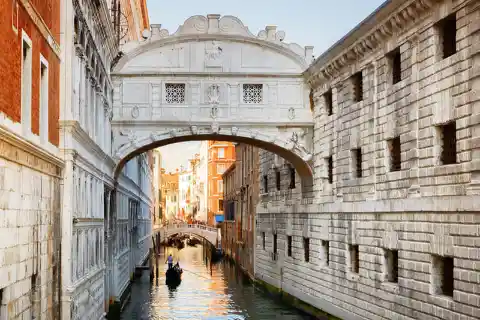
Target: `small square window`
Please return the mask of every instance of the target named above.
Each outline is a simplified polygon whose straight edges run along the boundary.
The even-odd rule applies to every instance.
[[[457,52],[456,46],[457,38],[456,13],[455,13],[448,16],[437,23],[437,27],[438,27],[440,35],[440,39],[442,54],[443,59],[447,58],[453,55]]]
[[[391,72],[392,80],[391,79],[393,85],[401,81],[402,79],[401,59],[401,55],[400,48],[398,47],[387,55],[389,62]]]
[[[434,256],[432,258],[432,266],[431,281],[433,292],[433,294],[439,295],[443,295],[453,297],[454,287],[454,259],[451,257]]]
[[[440,163],[443,165],[454,164],[458,161],[456,159],[457,151],[456,142],[457,144],[456,133],[456,125],[455,121],[454,121],[447,124],[437,127],[437,133],[439,134],[441,151],[440,156]]]
[[[396,250],[391,250],[385,249],[384,251],[385,267],[386,275],[385,279],[389,282],[396,283],[398,282],[398,251]]]
[[[356,73],[351,77],[353,86],[353,101],[355,102],[359,102],[363,100],[363,78],[362,73],[361,71]]]
[[[350,263],[350,271],[354,273],[359,273],[359,246],[357,245],[349,245]]]
[[[290,258],[292,255],[292,236],[287,236],[287,254]]]
[[[244,84],[243,87],[243,102],[246,104],[261,104],[263,100],[263,85],[261,84]]]
[[[330,88],[324,95],[325,109],[328,116],[332,115],[333,113],[333,96],[332,91]]]
[[[388,140],[387,139],[387,144],[389,153],[390,161],[390,166],[389,170],[392,171],[400,171],[401,169],[401,144],[400,137],[398,136],[392,139]]]
[[[185,103],[185,84],[177,83],[171,84],[173,83],[167,83],[165,86],[166,98],[166,102],[170,104],[181,104]]]

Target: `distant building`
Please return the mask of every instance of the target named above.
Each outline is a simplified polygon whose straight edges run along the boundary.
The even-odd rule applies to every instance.
[[[208,141],[202,141],[201,143],[198,162],[196,164],[196,186],[195,195],[197,203],[197,209],[196,220],[203,221],[207,222],[208,216]]]
[[[249,145],[243,144],[236,144],[235,149],[236,161],[225,172],[222,176],[224,187],[223,197],[225,210],[224,213],[224,222],[222,226],[222,247],[228,255],[234,258],[240,266],[252,277],[254,276],[254,232],[255,212],[260,190],[258,178],[259,172],[259,149]]]
[[[178,170],[173,173],[166,173],[164,169],[162,169],[162,186],[161,190],[162,198],[162,208],[164,208],[163,214],[165,219],[174,219],[178,218],[179,214],[179,174]]]
[[[222,175],[235,160],[235,147],[233,143],[221,141],[208,141],[208,217],[207,221],[209,225],[213,225],[223,220],[223,186]]]
[[[178,191],[179,197],[179,214],[178,218],[182,219],[186,219],[188,217],[192,215],[191,199],[190,198],[191,187],[192,173],[190,168],[185,168],[182,166],[179,173],[178,177],[179,183]]]
[[[162,158],[161,153],[159,149],[155,149],[151,152],[153,152],[153,183],[154,193],[153,191],[155,201],[154,210],[154,215],[153,224],[159,224],[164,219],[163,215],[162,200]]]

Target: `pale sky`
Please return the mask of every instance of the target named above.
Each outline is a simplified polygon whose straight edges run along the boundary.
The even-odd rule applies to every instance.
[[[159,0],[147,0],[150,19],[150,23],[160,24],[171,33],[175,32],[182,23],[190,16],[211,14],[232,15],[238,17],[250,30],[255,35],[267,25],[276,25],[278,30],[282,30],[286,32],[285,43],[295,42],[303,46],[314,45],[314,56],[317,57],[345,35],[386,0],[266,0],[262,1],[256,0],[182,0],[171,2]],[[164,161],[164,167],[168,170],[173,170],[181,165],[186,165],[189,159],[199,148],[200,142],[190,142],[186,143],[176,144],[161,148]]]

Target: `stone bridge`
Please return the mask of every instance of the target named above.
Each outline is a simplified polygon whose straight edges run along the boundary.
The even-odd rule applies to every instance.
[[[203,238],[215,246],[217,245],[218,232],[218,228],[197,224],[172,224],[174,225],[169,225],[161,227],[154,229],[155,234],[159,233],[162,240],[167,238],[175,234],[179,233],[188,234],[192,234]]]
[[[120,172],[125,162],[142,152],[168,144],[186,141],[210,140],[240,142],[256,146],[280,155],[295,167],[305,187],[313,183],[312,160],[313,122],[308,85],[305,84],[302,74],[312,60],[312,47],[302,47],[297,44],[284,42],[285,33],[270,25],[254,35],[237,17],[213,15],[189,17],[176,32],[172,33],[158,25],[152,27],[152,32],[146,32],[142,41],[128,43],[123,46],[121,55],[112,73],[114,83],[113,110],[109,111],[112,118],[113,144],[114,157],[117,162],[116,173]]]

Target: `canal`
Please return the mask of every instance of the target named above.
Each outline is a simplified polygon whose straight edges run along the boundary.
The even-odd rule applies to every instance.
[[[123,311],[121,319],[126,320],[186,319],[191,320],[206,319],[281,319],[296,320],[312,318],[272,298],[262,291],[253,287],[244,277],[235,266],[225,260],[212,265],[205,258],[206,249],[200,245],[196,247],[186,247],[180,251],[175,248],[166,248],[159,257],[159,277],[150,282],[149,271],[144,271],[141,277],[135,281],[132,287],[131,299]],[[184,270],[181,284],[175,289],[169,289],[165,284],[166,257],[171,253]]]

